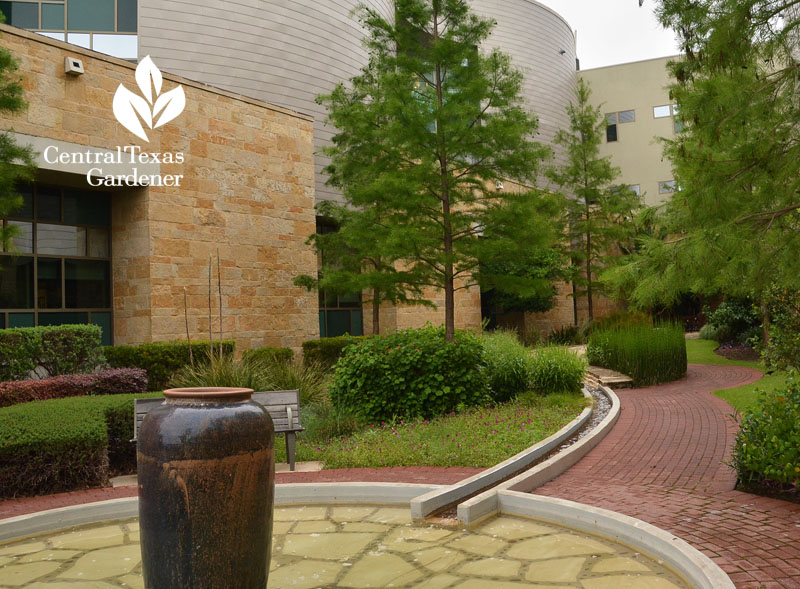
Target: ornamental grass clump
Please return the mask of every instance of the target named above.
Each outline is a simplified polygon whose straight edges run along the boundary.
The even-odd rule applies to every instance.
[[[337,408],[348,408],[367,423],[378,423],[396,418],[434,417],[454,411],[458,408],[482,405],[491,400],[483,347],[479,338],[467,332],[458,332],[452,342],[446,342],[444,329],[429,326],[421,329],[411,329],[380,337],[373,337],[346,348],[343,355],[336,365],[331,390],[331,401]]]
[[[499,330],[481,336],[481,342],[484,348],[492,399],[497,402],[503,403],[526,391],[530,387],[531,352],[521,344],[515,332],[503,330]]]
[[[635,386],[646,386],[678,380],[686,375],[687,365],[686,344],[684,331],[681,325],[666,323],[656,327],[636,325],[594,332],[589,339],[587,347],[587,358],[590,364],[611,369],[631,377]]]
[[[761,394],[756,408],[745,414],[734,447],[732,463],[737,472],[740,486],[746,490],[792,494],[794,499],[800,498],[800,383],[789,380],[781,390]]]
[[[545,346],[535,350],[530,366],[530,379],[533,392],[544,395],[558,393],[578,393],[582,390],[586,367],[586,363],[584,359],[563,346]]]

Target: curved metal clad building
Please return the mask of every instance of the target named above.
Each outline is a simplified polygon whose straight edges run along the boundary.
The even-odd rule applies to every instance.
[[[151,55],[160,69],[315,116],[315,141],[317,148],[328,144],[333,132],[325,123],[326,110],[315,103],[315,96],[331,90],[334,85],[355,75],[367,58],[361,43],[363,31],[351,13],[360,0],[193,0],[139,0],[139,56]],[[557,128],[567,124],[565,112],[576,76],[574,38],[569,25],[553,11],[532,0],[471,0],[472,8],[479,14],[496,19],[497,26],[489,43],[512,56],[513,62],[525,74],[525,92],[527,103],[540,117],[541,140],[550,143]],[[316,200],[336,199],[336,193],[326,186],[322,171],[327,159],[318,154],[316,158]],[[368,4],[388,18],[393,17],[393,0],[365,0]]]

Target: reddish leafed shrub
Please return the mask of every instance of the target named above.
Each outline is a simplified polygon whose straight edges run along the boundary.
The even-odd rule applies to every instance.
[[[64,375],[38,380],[13,381],[0,383],[0,408],[32,401],[71,397],[85,395],[108,395],[146,392],[147,386],[147,374],[145,370],[137,368],[117,368],[90,374]]]

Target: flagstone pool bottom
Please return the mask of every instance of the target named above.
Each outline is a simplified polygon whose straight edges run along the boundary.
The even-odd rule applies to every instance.
[[[412,524],[408,508],[372,506],[312,506],[279,507],[275,511],[273,556],[268,588],[363,587],[396,587],[486,589],[526,586],[554,589],[568,587],[588,589],[658,589],[687,588],[686,583],[653,560],[619,544],[534,520],[507,516],[497,517],[470,531],[455,528]],[[0,587],[24,587],[30,589],[107,589],[123,587],[142,588],[138,522],[134,519],[120,522],[98,524],[54,532],[0,545]]]

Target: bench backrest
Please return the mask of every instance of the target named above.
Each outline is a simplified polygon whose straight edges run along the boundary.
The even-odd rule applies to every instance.
[[[272,418],[276,433],[291,431],[299,431],[303,429],[300,422],[299,399],[299,390],[294,390],[280,391],[254,392],[251,399],[264,406]],[[145,416],[150,410],[164,402],[163,398],[154,398],[150,399],[134,399],[134,412],[135,416],[134,427],[134,441],[138,436],[138,431]],[[290,414],[292,423],[288,423]]]

